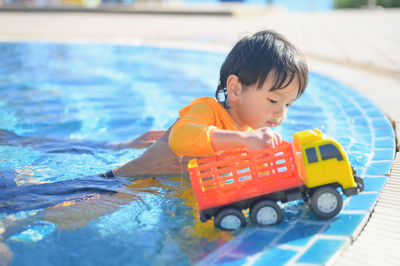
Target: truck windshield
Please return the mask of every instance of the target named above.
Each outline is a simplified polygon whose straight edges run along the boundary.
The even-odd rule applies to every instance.
[[[335,158],[339,161],[343,160],[342,154],[340,152],[333,144],[325,144],[327,145],[322,145],[319,147],[321,155],[322,160],[326,160],[330,159]]]

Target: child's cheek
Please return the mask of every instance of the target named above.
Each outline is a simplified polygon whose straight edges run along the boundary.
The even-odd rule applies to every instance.
[[[251,122],[252,128],[256,128],[263,127],[265,126],[266,118],[265,110],[264,110],[260,108],[253,108],[251,113],[249,113],[248,117]]]

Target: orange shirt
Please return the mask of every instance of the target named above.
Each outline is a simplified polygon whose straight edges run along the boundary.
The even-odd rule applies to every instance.
[[[210,133],[215,128],[230,130],[240,130],[236,127],[235,123],[227,111],[214,98],[208,97],[200,97],[179,111],[180,119],[174,125],[171,130],[169,138],[169,144],[173,152],[181,156],[192,156],[196,157],[201,156],[207,156],[214,155],[215,153],[211,144]]]

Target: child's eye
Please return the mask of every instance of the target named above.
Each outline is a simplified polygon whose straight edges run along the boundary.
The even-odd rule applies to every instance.
[[[277,103],[278,101],[268,98],[268,102],[269,101],[272,103]]]
[[[286,107],[290,107],[292,105],[290,104],[286,104]]]

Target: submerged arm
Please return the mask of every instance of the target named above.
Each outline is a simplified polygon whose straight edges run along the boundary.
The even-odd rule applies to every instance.
[[[145,133],[131,141],[125,142],[111,142],[106,145],[110,148],[117,149],[131,148],[134,149],[139,149],[146,148],[150,146],[163,136],[166,131],[167,130],[150,130]]]
[[[182,170],[186,175],[187,171],[187,163],[193,157],[183,157],[181,163],[179,158],[171,149],[168,142],[171,127],[162,135],[163,136],[152,145],[139,157],[113,170],[114,176],[146,177],[153,176],[163,176],[180,175],[182,165]]]

